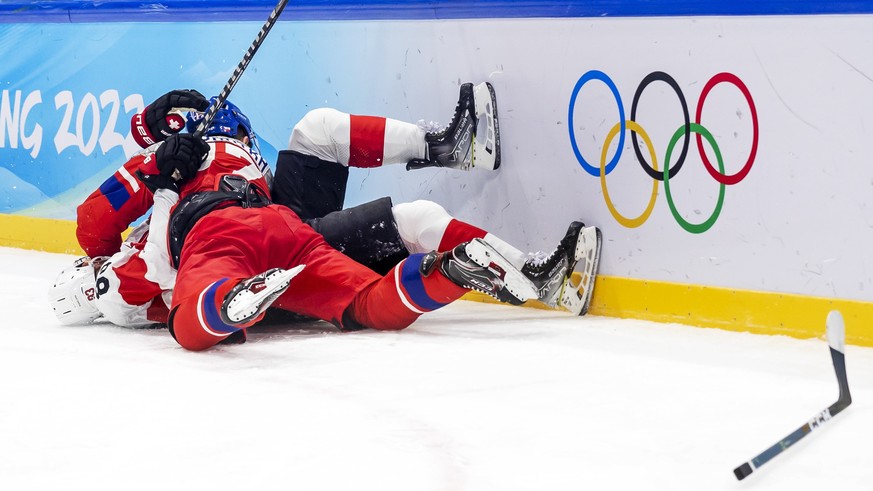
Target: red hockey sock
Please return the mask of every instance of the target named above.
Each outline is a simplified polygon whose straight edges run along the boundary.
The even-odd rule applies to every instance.
[[[383,165],[385,129],[386,121],[384,117],[350,115],[350,122],[349,167],[370,168]]]
[[[484,238],[488,232],[470,224],[453,218],[448,224],[440,242],[438,251],[448,251],[452,249],[456,246],[462,243],[467,242],[475,238]]]
[[[211,284],[201,291],[196,291],[182,298],[174,299],[174,308],[169,324],[172,334],[179,344],[189,350],[199,351],[215,345],[240,329],[254,324],[264,316],[264,313],[244,324],[228,324],[223,321],[220,315],[221,307],[225,297],[240,280],[234,280],[225,278]]]
[[[381,330],[399,330],[409,326],[422,314],[442,307],[456,300],[468,291],[450,281],[438,269],[425,278],[419,270],[424,254],[414,254],[396,266],[387,275],[358,294],[350,307],[350,313],[354,320],[365,327]]]

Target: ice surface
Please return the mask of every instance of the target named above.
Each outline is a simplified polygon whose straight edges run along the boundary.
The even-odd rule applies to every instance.
[[[731,470],[779,440],[836,400],[838,391],[822,325],[822,339],[802,340],[590,316],[582,318],[538,310],[462,301],[425,317],[404,332],[338,333],[328,324],[310,323],[252,329],[249,343],[190,354],[178,347],[165,330],[127,330],[107,325],[65,327],[57,324],[44,299],[48,283],[73,257],[0,248],[0,398],[0,490],[69,489],[496,490],[873,490],[873,349],[846,346],[849,380],[855,403],[821,428],[739,484]]]

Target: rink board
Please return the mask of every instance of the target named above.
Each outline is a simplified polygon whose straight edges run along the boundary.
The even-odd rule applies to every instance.
[[[798,328],[804,337],[819,331],[819,306],[807,310],[783,299],[806,299],[810,305],[838,305],[857,310],[862,327],[873,319],[868,307],[873,284],[871,192],[873,172],[864,143],[873,103],[868,74],[873,73],[873,23],[868,2],[836,2],[817,7],[811,2],[711,3],[653,2],[532,2],[527,17],[510,2],[483,2],[470,11],[453,2],[412,2],[382,21],[376,3],[292,3],[240,81],[231,98],[257,122],[263,152],[270,162],[286,142],[294,123],[310,109],[328,106],[359,114],[378,114],[405,120],[448,121],[460,81],[491,81],[498,93],[504,161],[500,171],[463,173],[430,169],[409,173],[400,167],[353,171],[347,199],[349,206],[389,194],[397,202],[432,198],[458,217],[484,227],[525,250],[549,250],[574,218],[603,229],[602,276],[591,312],[676,322],[693,313],[702,323],[775,332]],[[2,245],[72,253],[74,207],[137,150],[127,127],[128,118],[156,96],[170,88],[195,87],[208,94],[220,90],[272,6],[260,1],[238,15],[223,3],[203,22],[191,22],[197,12],[173,1],[159,12],[128,5],[114,20],[99,6],[57,1],[53,7],[1,11],[0,41],[5,53],[0,82],[0,220]],[[184,47],[170,56],[154,56],[144,41],[162,39]],[[706,292],[703,298],[674,295],[681,290]],[[686,113],[693,128],[687,135],[680,132]],[[665,161],[674,170],[664,180]]]
[[[873,329],[869,328],[869,319],[873,318],[873,303],[848,300],[743,290],[736,290],[695,285],[649,281],[600,275],[597,279],[596,286],[589,313],[593,315],[647,320],[762,334],[824,339],[824,320],[830,310],[840,310],[847,322],[846,343],[873,347]],[[78,255],[85,254],[74,240],[75,224],[70,221],[0,215],[0,246],[15,247]],[[490,297],[475,291],[465,295],[465,299],[479,302],[498,303]],[[524,307],[548,310],[552,308],[536,301],[528,301]]]

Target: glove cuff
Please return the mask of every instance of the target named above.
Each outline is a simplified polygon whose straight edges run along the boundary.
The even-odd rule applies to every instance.
[[[147,126],[146,119],[146,112],[150,106],[146,106],[143,111],[134,115],[131,120],[131,134],[133,138],[142,148],[146,148],[156,143],[158,143]]]

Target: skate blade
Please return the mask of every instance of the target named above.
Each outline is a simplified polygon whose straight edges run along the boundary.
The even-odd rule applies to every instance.
[[[235,322],[245,322],[267,308],[271,303],[287,289],[291,280],[304,269],[304,265],[299,265],[291,269],[275,273],[267,277],[264,289],[255,294],[245,290],[236,295],[228,304],[227,311],[227,315],[229,319]],[[269,304],[262,309],[262,307],[265,303]]]
[[[484,82],[474,87],[474,101],[477,120],[477,124],[474,134],[472,149],[472,167],[487,170],[495,170],[499,168],[501,160],[499,132],[496,97],[493,87],[490,83]]]
[[[587,315],[594,288],[599,264],[602,241],[602,235],[599,229],[595,227],[585,227],[579,237],[577,244],[575,256],[577,263],[562,286],[558,304],[563,309],[577,315]]]
[[[467,255],[475,262],[483,267],[490,267],[494,264],[504,272],[504,284],[506,289],[514,296],[522,302],[538,298],[538,291],[534,284],[526,277],[505,258],[494,249],[483,239],[476,238],[471,241],[466,248]]]

